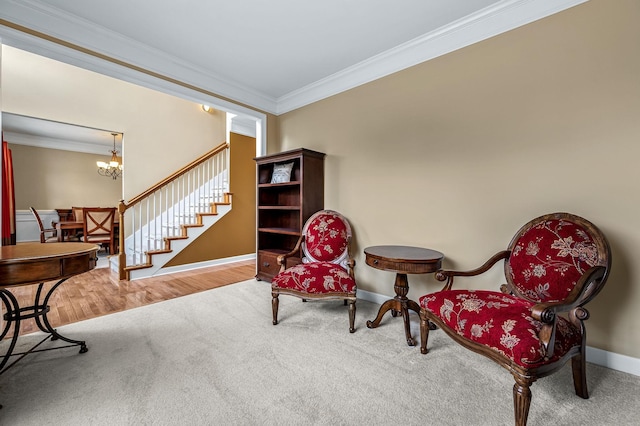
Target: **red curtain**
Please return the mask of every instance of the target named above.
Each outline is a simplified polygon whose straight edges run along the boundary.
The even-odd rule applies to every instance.
[[[15,201],[14,184],[13,169],[11,151],[8,147],[8,143],[2,137],[2,191],[1,195],[2,219],[2,228],[1,233],[2,241],[2,245],[16,245],[16,220]]]

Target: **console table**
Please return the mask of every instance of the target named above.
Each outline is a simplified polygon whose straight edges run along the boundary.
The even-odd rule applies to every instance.
[[[409,320],[409,309],[419,314],[420,310],[418,303],[407,298],[409,288],[406,274],[416,274],[431,273],[440,269],[444,255],[438,251],[417,247],[390,245],[365,247],[366,264],[377,269],[396,272],[394,289],[396,294],[394,298],[386,301],[382,304],[375,319],[366,323],[368,328],[377,328],[385,313],[391,309],[394,318],[399,313],[403,315],[406,339],[409,346],[414,346],[415,342],[411,335]]]
[[[4,339],[12,328],[12,335],[7,352],[0,359],[0,375],[25,356],[31,353],[76,346],[80,346],[80,354],[88,351],[85,342],[67,338],[58,333],[51,325],[47,317],[49,300],[56,289],[70,277],[86,272],[95,268],[99,246],[89,243],[67,243],[29,243],[0,247],[0,298],[2,302],[3,321],[0,333],[0,340]],[[26,352],[13,353],[19,334],[21,320],[34,318],[39,329],[46,333],[46,337]],[[17,299],[8,289],[12,287],[38,284],[36,295],[32,306],[20,307]],[[48,339],[66,341],[69,345],[45,349],[36,349]],[[41,301],[45,282],[56,281]],[[19,357],[9,364],[10,358],[15,356]]]

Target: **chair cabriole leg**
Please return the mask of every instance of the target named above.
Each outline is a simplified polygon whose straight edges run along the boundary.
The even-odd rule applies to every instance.
[[[350,300],[348,301],[349,307],[348,306],[349,312],[349,322],[350,326],[349,329],[350,333],[354,333],[355,331],[355,319],[356,307],[355,305],[356,301],[354,300]]]
[[[430,327],[429,326],[429,322],[424,314],[421,311],[420,316],[420,329],[421,343],[420,350],[423,355],[428,353],[427,345],[429,334]]]
[[[273,325],[277,325],[278,324],[277,315],[278,317],[279,297],[278,299],[279,294],[275,292],[272,292],[272,305],[273,321]]]
[[[584,345],[580,353],[571,359],[573,377],[575,393],[582,398],[587,399],[589,398],[586,376],[586,367],[585,362]]]

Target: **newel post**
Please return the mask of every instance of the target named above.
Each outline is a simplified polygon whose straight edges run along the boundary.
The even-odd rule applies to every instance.
[[[124,200],[120,200],[118,207],[119,223],[118,250],[119,248],[118,261],[118,271],[120,280],[126,279],[125,268],[126,264],[125,241],[124,218],[124,214],[126,207]]]

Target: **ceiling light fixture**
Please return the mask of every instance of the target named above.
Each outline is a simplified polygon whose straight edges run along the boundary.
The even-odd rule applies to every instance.
[[[98,174],[103,176],[110,177],[115,180],[122,174],[123,166],[120,159],[117,155],[115,143],[116,137],[119,133],[111,133],[113,136],[113,145],[112,156],[109,162],[97,161],[98,171],[97,169]]]

